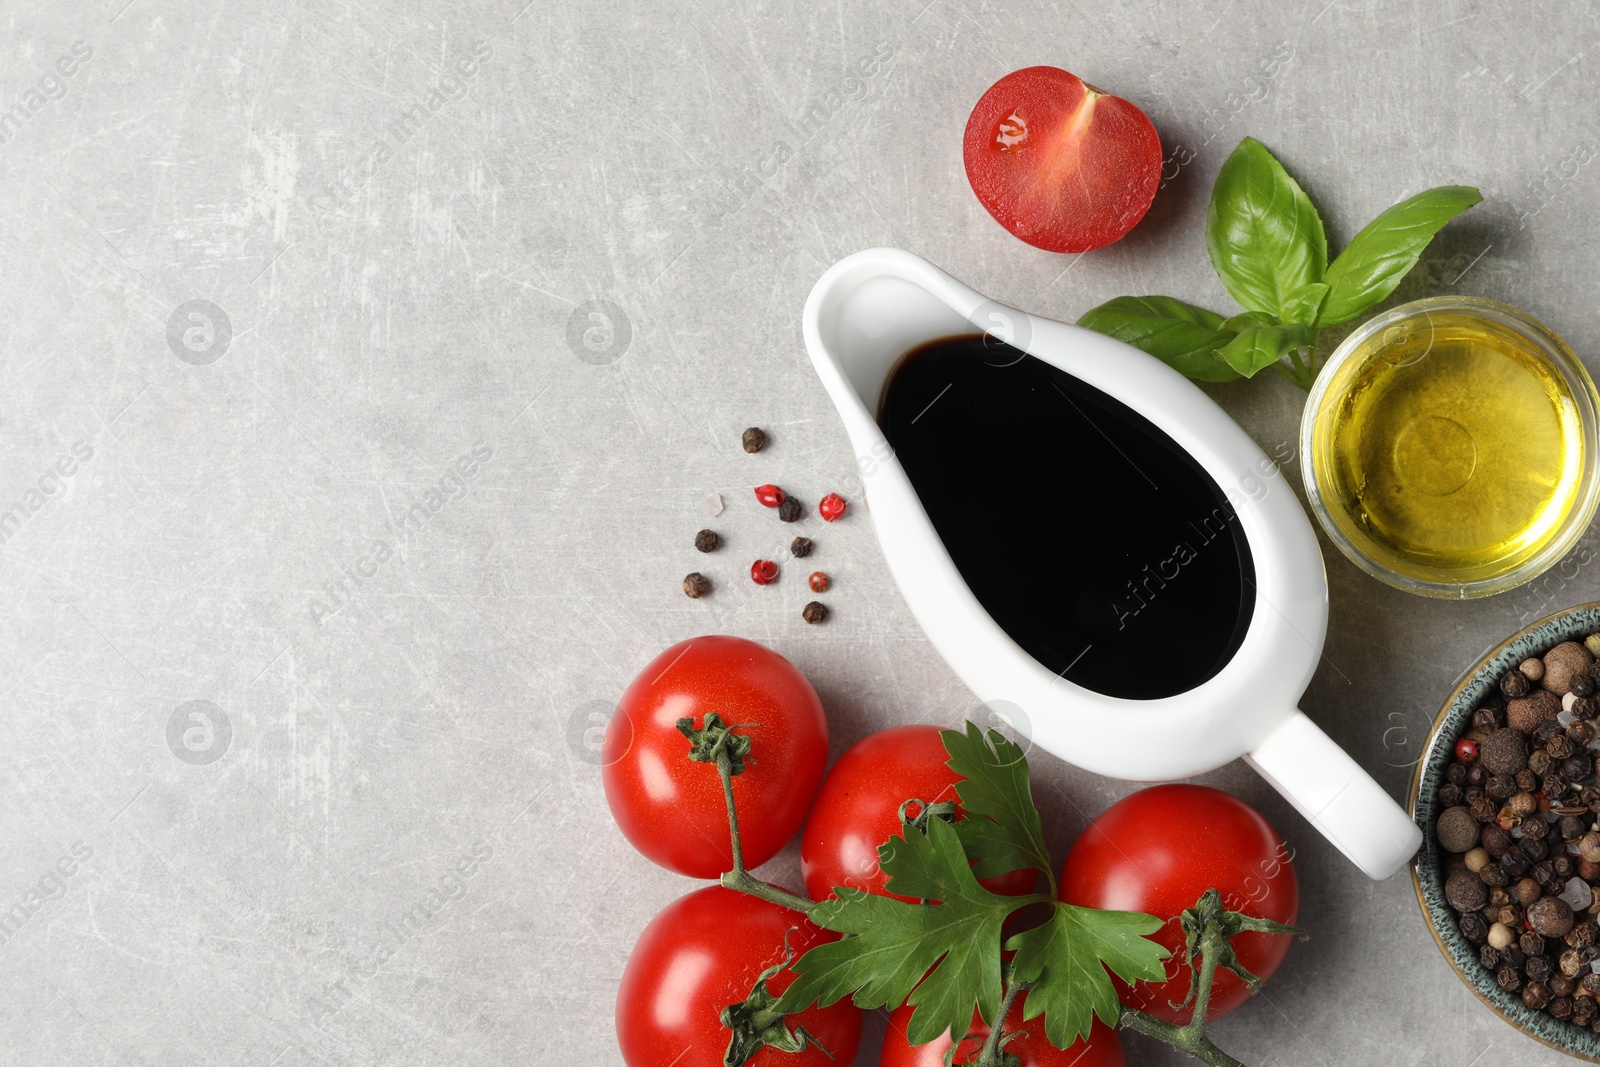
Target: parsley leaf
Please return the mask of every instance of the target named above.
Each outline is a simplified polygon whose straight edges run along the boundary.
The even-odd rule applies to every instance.
[[[1122,1011],[1115,990],[1107,974],[1107,968],[1130,984],[1137,980],[1160,981],[1165,977],[1163,962],[1171,953],[1145,936],[1162,928],[1162,921],[1146,914],[1088,909],[1057,902],[1048,922],[1009,938],[1006,947],[1017,952],[1012,963],[1012,981],[1031,984],[1024,1003],[1024,1021],[1044,1015],[1046,1036],[1055,1047],[1064,1049],[1089,1032],[1095,1015],[1114,1029]]]
[[[888,891],[938,903],[917,904],[846,888],[834,890],[842,897],[816,904],[807,914],[815,924],[845,935],[841,940],[813,947],[792,966],[797,975],[775,1009],[788,1014],[815,1003],[827,1006],[851,994],[857,1007],[894,1009],[907,1000],[915,1009],[907,1028],[912,1045],[930,1042],[948,1029],[957,1035],[967,1032],[975,1006],[984,1019],[994,1019],[1002,996],[1000,942],[1003,919],[1029,898],[1002,897],[979,886],[953,828],[941,819],[929,819],[925,834],[912,830],[880,847],[880,866],[889,876]]]
[[[954,826],[967,857],[971,860],[976,878],[989,878],[1015,870],[1033,867],[1050,876],[1053,870],[1039,815],[1031,795],[1027,763],[1019,746],[994,729],[989,731],[987,742],[979,726],[968,721],[965,734],[951,729],[940,733],[949,757],[948,766],[963,779],[955,785],[967,818]]]

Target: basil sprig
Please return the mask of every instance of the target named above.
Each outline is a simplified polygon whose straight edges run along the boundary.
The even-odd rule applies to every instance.
[[[1483,199],[1476,188],[1452,185],[1430,189],[1390,207],[1368,224],[1330,264],[1323,220],[1305,192],[1261,143],[1247,136],[1232,152],[1217,177],[1207,211],[1206,240],[1210,259],[1224,287],[1245,311],[1229,319],[1166,296],[1120,297],[1092,309],[1078,320],[1081,326],[1116,337],[1160,359],[1191,378],[1218,382],[1250,377],[1269,366],[1308,389],[1319,369],[1314,349],[1319,329],[1349,321],[1390,295],[1446,222]]]

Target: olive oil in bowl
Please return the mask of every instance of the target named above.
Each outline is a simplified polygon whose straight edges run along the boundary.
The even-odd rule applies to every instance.
[[[1500,592],[1537,575],[1567,551],[1587,527],[1596,503],[1596,412],[1600,399],[1588,374],[1564,343],[1541,324],[1502,304],[1471,298],[1438,298],[1404,305],[1362,326],[1339,346],[1313,388],[1302,429],[1302,462],[1313,507],[1329,536],[1348,557],[1373,575],[1395,586],[1428,595],[1465,598]]]

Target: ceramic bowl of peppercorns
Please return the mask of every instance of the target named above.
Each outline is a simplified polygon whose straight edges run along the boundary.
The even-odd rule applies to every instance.
[[[1595,762],[1600,753],[1600,609],[1599,602],[1571,609],[1542,620],[1495,648],[1466,673],[1438,716],[1413,781],[1410,809],[1425,838],[1412,867],[1418,898],[1440,948],[1466,983],[1502,1017],[1533,1037],[1564,1052],[1600,1063],[1600,783]]]

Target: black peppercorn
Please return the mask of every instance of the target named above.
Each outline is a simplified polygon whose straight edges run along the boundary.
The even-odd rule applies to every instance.
[[[1558,804],[1567,791],[1568,783],[1559,771],[1553,769],[1544,777],[1543,791],[1552,804]]]
[[[1548,980],[1553,970],[1551,962],[1547,956],[1530,954],[1523,967],[1523,972],[1531,981],[1544,982]]]
[[[1563,733],[1557,733],[1543,746],[1553,760],[1564,760],[1573,754],[1576,750],[1571,740]]]
[[[1576,754],[1564,760],[1562,767],[1563,776],[1570,782],[1577,782],[1589,776],[1592,770],[1591,760],[1586,755]]]
[[[1473,819],[1479,823],[1493,823],[1498,813],[1498,806],[1488,797],[1480,795],[1471,801],[1468,807],[1469,813]]]
[[[1589,921],[1582,921],[1575,924],[1565,937],[1565,943],[1575,949],[1582,949],[1595,946],[1600,932],[1594,923]]]
[[[1437,795],[1440,806],[1447,808],[1457,806],[1462,803],[1462,791],[1459,786],[1448,782],[1439,788]]]
[[[1526,961],[1526,954],[1515,943],[1500,951],[1501,964],[1508,964],[1520,970]]]
[[[755,427],[750,427],[743,431],[741,441],[744,451],[751,454],[761,451],[767,443],[767,437],[762,429]]]
[[[1570,978],[1576,978],[1584,967],[1580,952],[1570,948],[1562,951],[1557,962],[1561,974]]]
[[[1598,1009],[1592,996],[1575,998],[1571,1021],[1578,1026],[1587,1026],[1592,1022]]]
[[[1484,921],[1483,917],[1475,912],[1467,912],[1462,914],[1459,920],[1458,927],[1463,937],[1473,944],[1483,944],[1487,938],[1488,924]]]
[[[1496,973],[1496,981],[1499,987],[1508,992],[1515,992],[1521,987],[1521,979],[1516,969],[1508,966],[1502,966]]]
[[[1529,769],[1525,767],[1516,773],[1515,779],[1519,792],[1537,792],[1540,783],[1537,776]]]
[[[1552,761],[1548,752],[1543,749],[1536,749],[1530,753],[1528,760],[1528,768],[1537,776],[1543,777],[1549,771]]]
[[[1517,790],[1514,778],[1509,776],[1496,774],[1490,777],[1484,787],[1486,795],[1495,800],[1505,800],[1511,797]]]
[[[1582,988],[1594,995],[1600,996],[1600,973],[1595,973],[1591,971],[1592,973],[1582,976],[1581,983]]]
[[[1484,797],[1482,786],[1468,785],[1462,789],[1464,800],[1469,804],[1474,801]]]
[[[1521,848],[1525,856],[1536,865],[1548,856],[1548,844],[1543,839],[1548,827],[1541,819],[1535,818],[1524,824],[1525,833]],[[1535,825],[1540,827],[1538,838],[1525,831],[1532,830]]]
[[[829,612],[827,606],[817,601],[812,601],[805,605],[801,615],[808,624],[819,624],[827,619]]]
[[[809,538],[797,536],[791,543],[790,548],[790,552],[796,558],[805,558],[812,552],[813,543]]]
[[[1547,746],[1550,740],[1559,734],[1563,733],[1563,727],[1556,721],[1546,720],[1538,723],[1530,732],[1530,741],[1535,748],[1542,748]]]
[[[1570,723],[1566,731],[1568,739],[1581,749],[1594,740],[1595,734],[1594,728],[1586,721],[1578,720]]]
[[[1544,840],[1549,831],[1549,824],[1542,818],[1527,818],[1522,825],[1522,829],[1525,842],[1539,842]],[[1540,856],[1534,858],[1543,859],[1546,852],[1542,851]]]
[[[1497,887],[1490,890],[1488,902],[1491,909],[1496,912],[1510,902],[1513,898],[1513,894],[1506,888]]]
[[[1543,982],[1535,980],[1528,983],[1522,990],[1522,1000],[1527,1007],[1534,1010],[1542,1010],[1549,1003],[1550,997],[1548,988]]]
[[[1575,841],[1583,835],[1585,828],[1582,820],[1572,815],[1561,816],[1558,824],[1560,835],[1563,841]]]
[[[696,535],[694,541],[695,548],[702,553],[708,553],[714,551],[719,546],[720,540],[716,532],[708,529],[702,529]]]
[[[1506,904],[1493,916],[1494,921],[1513,929],[1522,923],[1522,910],[1515,904]]]
[[[1472,724],[1473,728],[1484,728],[1495,729],[1504,723],[1499,712],[1491,708],[1479,708],[1473,713]]]
[[[1480,871],[1478,877],[1486,886],[1497,887],[1502,887],[1507,885],[1510,879],[1506,869],[1496,863],[1486,864]]]
[[[1529,860],[1523,849],[1519,847],[1508,851],[1499,858],[1499,865],[1506,874],[1512,877],[1519,877],[1527,871],[1530,865]]]
[[[1527,695],[1533,686],[1527,677],[1518,671],[1514,670],[1509,672],[1501,679],[1500,690],[1507,698],[1519,698]]]
[[[778,506],[778,514],[780,519],[785,522],[793,522],[799,519],[804,511],[801,505],[793,496],[787,496],[783,502]]]
[[[1486,944],[1479,949],[1479,963],[1487,970],[1494,971],[1499,967],[1500,953],[1490,945]]]
[[[711,591],[711,584],[705,576],[698,572],[692,572],[683,579],[683,590],[689,598],[698,599]]]
[[[1556,996],[1551,999],[1546,1008],[1547,1012],[1554,1018],[1560,1021],[1567,1021],[1573,1013],[1573,1000],[1566,996]]]
[[[1563,853],[1552,858],[1553,874],[1563,882],[1574,874],[1575,866],[1570,856]]]
[[[1579,803],[1593,810],[1600,810],[1593,806],[1600,801],[1600,785],[1590,783],[1582,787],[1579,796]]]
[[[1480,763],[1474,763],[1468,768],[1466,782],[1471,786],[1483,786],[1488,779],[1489,774],[1486,768]]]
[[[1600,710],[1600,702],[1593,696],[1574,697],[1569,710],[1575,716],[1581,719],[1594,718]]]
[[[1557,973],[1552,975],[1548,983],[1549,988],[1554,996],[1570,996],[1577,990],[1577,981],[1561,973]]]
[[[1460,786],[1466,782],[1467,772],[1467,766],[1458,762],[1454,762],[1447,767],[1445,772],[1447,780],[1451,783]]]
[[[1584,673],[1574,674],[1569,681],[1569,691],[1577,697],[1589,697],[1594,695],[1596,691],[1596,683],[1586,670]]]
[[[1529,958],[1542,955],[1546,947],[1544,937],[1531,930],[1524,930],[1518,941],[1519,947]]]

